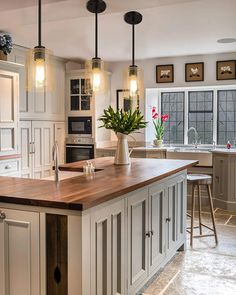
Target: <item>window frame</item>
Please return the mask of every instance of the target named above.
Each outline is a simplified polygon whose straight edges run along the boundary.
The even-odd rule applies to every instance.
[[[187,134],[188,128],[188,122],[189,106],[188,93],[192,91],[213,91],[213,141],[218,145],[218,91],[223,90],[236,90],[236,85],[228,84],[230,85],[221,85],[207,86],[185,87],[162,88],[152,88],[146,89],[146,98],[150,96],[151,99],[146,104],[146,118],[150,118],[149,111],[150,113],[150,103],[157,108],[157,112],[161,114],[161,99],[162,93],[170,93],[183,92],[185,93],[184,98],[184,145],[188,145],[188,138]],[[150,139],[150,134],[146,135],[146,139]],[[209,146],[209,144],[201,144],[204,145]],[[219,146],[224,146],[223,144]],[[157,102],[156,100],[157,97]]]

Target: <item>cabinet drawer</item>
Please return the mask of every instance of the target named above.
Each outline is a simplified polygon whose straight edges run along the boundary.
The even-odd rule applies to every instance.
[[[19,160],[11,160],[6,161],[1,161],[0,164],[0,174],[1,176],[6,174],[19,171]]]

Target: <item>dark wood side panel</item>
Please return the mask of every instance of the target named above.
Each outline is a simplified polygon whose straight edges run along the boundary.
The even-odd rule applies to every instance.
[[[64,295],[68,294],[68,239],[67,220],[67,216],[51,214],[46,214],[46,241],[47,273],[47,295]]]

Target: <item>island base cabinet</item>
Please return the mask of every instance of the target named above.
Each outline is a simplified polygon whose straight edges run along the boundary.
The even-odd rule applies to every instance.
[[[0,221],[0,295],[40,295],[40,268],[39,257],[40,252],[39,231],[39,213],[22,211],[9,209],[4,209],[0,207],[1,218]]]
[[[125,212],[125,201],[122,200],[100,210],[96,210],[91,216],[91,264],[92,268],[91,273],[91,295],[121,295],[125,294],[125,286],[124,282],[125,274],[124,261],[125,255],[124,249],[125,243],[125,230],[124,226]]]
[[[135,295],[143,285],[162,267],[174,256],[176,252],[181,246],[185,245],[186,237],[186,174],[184,173],[170,179],[151,186],[147,189],[140,190],[128,198],[128,263],[128,295]]]

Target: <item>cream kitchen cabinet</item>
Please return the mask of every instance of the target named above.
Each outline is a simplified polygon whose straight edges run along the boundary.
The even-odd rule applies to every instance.
[[[0,205],[0,295],[40,295],[40,238],[39,227],[40,214],[35,212],[23,211],[2,208]]]
[[[95,211],[91,219],[91,259],[92,263],[91,282],[91,294],[104,294],[121,295],[125,294],[125,241],[125,229],[124,225],[125,215],[125,200],[120,200],[122,201],[116,202],[108,207]]]
[[[186,176],[183,174],[169,179],[166,183],[161,182],[156,185],[151,186],[149,190],[145,189],[139,191],[128,198],[128,287],[128,294],[136,294],[143,282],[152,276],[166,261],[170,259],[173,255],[184,243],[186,236],[186,227],[185,223],[186,217]]]
[[[26,91],[26,82],[27,76],[26,71],[24,66],[20,71],[20,103],[19,101],[20,109],[20,118],[26,120],[49,120],[60,121],[65,119],[65,60],[60,58],[54,57],[53,62],[53,69],[54,77],[52,78],[53,82],[53,90],[46,92]],[[25,65],[26,59],[27,49],[19,46],[14,46],[12,52],[9,57],[10,61],[24,65]]]
[[[62,163],[64,158],[64,146],[65,132],[64,123],[56,123],[48,121],[20,121],[20,145],[22,157],[22,165],[21,176],[25,178],[34,178],[38,179],[45,178],[51,176],[53,172],[52,169],[53,164],[52,153],[52,148],[56,139],[59,143],[60,162]]]
[[[214,203],[217,207],[228,210],[232,211],[236,211],[236,188],[235,184],[236,176],[236,154],[231,154],[226,152],[222,153],[213,152],[213,193]]]
[[[19,66],[9,63],[5,62],[0,62],[0,155],[9,155],[18,153],[18,121],[19,119],[18,114],[19,92],[19,73],[17,73]]]

